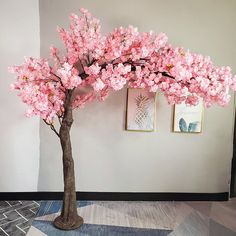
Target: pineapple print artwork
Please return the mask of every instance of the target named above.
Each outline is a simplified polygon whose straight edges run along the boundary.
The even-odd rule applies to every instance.
[[[134,120],[137,125],[141,130],[145,125],[146,123],[150,123],[150,117],[148,111],[150,101],[148,97],[140,93],[135,99],[136,109],[135,119]]]
[[[128,91],[127,108],[127,117],[126,126],[127,130],[144,131],[153,131],[154,129],[155,109],[155,93],[152,93],[147,91],[143,89],[129,89]]]

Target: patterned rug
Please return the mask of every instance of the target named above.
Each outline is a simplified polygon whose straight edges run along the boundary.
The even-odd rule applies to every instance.
[[[0,236],[22,236],[26,235],[27,232],[31,225],[33,220],[35,217],[39,207],[39,203],[34,201],[0,201]]]
[[[36,217],[27,235],[30,236],[43,236],[47,235],[54,236],[74,235],[89,236],[121,236],[125,235],[134,236],[167,236],[165,235],[174,236],[236,236],[236,201],[222,202],[139,202],[85,201],[78,202],[78,212],[84,219],[84,223],[79,229],[72,231],[64,231],[54,228],[52,222],[59,214],[61,207],[61,201],[42,201]]]

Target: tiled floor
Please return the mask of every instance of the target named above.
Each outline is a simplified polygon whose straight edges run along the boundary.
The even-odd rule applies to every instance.
[[[34,201],[0,201],[0,236],[7,236],[5,235],[14,236],[19,236],[26,235],[27,232],[30,227],[39,207],[39,203],[38,203]]]
[[[52,221],[61,209],[61,201],[42,201],[40,207],[38,202],[32,201],[8,201],[0,202],[0,236],[23,236],[28,232],[27,236],[53,235],[57,236],[72,235],[95,236],[120,236],[124,235],[135,236],[153,236],[151,235],[161,236],[236,236],[236,199],[225,202],[112,202],[90,201],[79,201],[78,206],[79,214],[84,218],[85,224],[80,228],[74,231],[62,231],[55,229],[52,225]],[[37,211],[37,218],[32,222]]]
[[[85,224],[75,231],[61,231],[53,227],[52,222],[54,218],[58,215],[61,207],[61,201],[43,201],[37,214],[37,217],[34,221],[27,235],[30,236],[40,236],[51,235],[60,236],[69,235],[98,236],[120,236],[124,235],[135,236],[153,236],[151,235],[161,236],[236,236],[236,199],[226,202],[112,202],[90,201],[79,201],[78,206],[79,214],[84,218]]]

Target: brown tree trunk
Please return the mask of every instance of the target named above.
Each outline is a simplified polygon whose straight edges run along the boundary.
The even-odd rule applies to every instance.
[[[77,213],[77,209],[76,194],[75,185],[74,162],[72,156],[72,150],[70,136],[70,131],[73,121],[71,102],[72,96],[72,91],[69,91],[66,96],[64,107],[65,111],[64,110],[64,115],[60,129],[59,133],[60,139],[63,155],[63,163],[64,185],[64,193],[62,210],[61,215],[54,220],[54,224],[57,228],[65,230],[71,230],[79,227],[83,224],[83,220]]]

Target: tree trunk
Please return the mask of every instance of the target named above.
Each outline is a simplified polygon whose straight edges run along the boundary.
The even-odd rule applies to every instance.
[[[70,136],[70,131],[73,121],[71,102],[72,91],[69,91],[66,97],[64,108],[64,115],[60,129],[59,133],[60,139],[63,155],[63,163],[64,185],[64,193],[62,210],[61,215],[57,217],[54,221],[54,225],[58,228],[64,230],[71,230],[79,227],[83,224],[83,220],[77,213],[77,209],[76,194],[75,185],[74,162],[72,156],[72,150]]]

